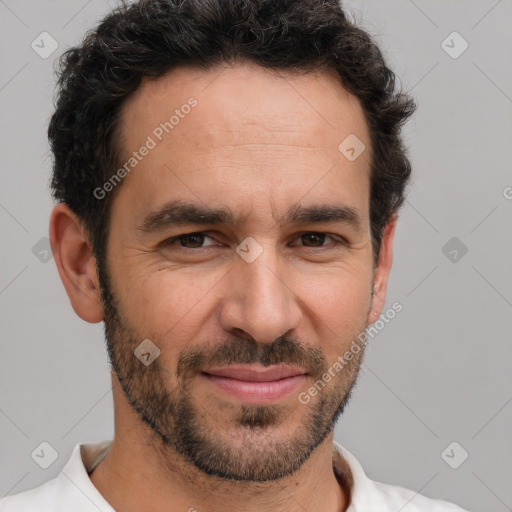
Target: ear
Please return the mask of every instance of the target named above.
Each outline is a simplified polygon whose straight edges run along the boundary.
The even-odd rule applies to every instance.
[[[371,308],[368,317],[368,325],[374,323],[379,317],[382,312],[385,303],[388,280],[391,269],[393,257],[393,247],[392,247],[397,219],[395,214],[386,225],[384,229],[376,267],[374,271],[373,282],[373,291]]]
[[[103,320],[103,309],[97,271],[96,261],[81,221],[63,202],[54,207],[50,220],[50,241],[54,258],[57,265],[59,274],[63,283],[75,313],[84,320],[91,323],[97,323]]]

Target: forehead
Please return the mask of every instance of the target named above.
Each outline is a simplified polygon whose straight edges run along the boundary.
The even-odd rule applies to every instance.
[[[299,75],[288,72],[267,70],[251,63],[207,69],[178,68],[155,80],[146,80],[122,106],[118,136],[122,163],[128,161],[132,154],[151,140],[154,146],[123,180],[121,194],[134,210],[146,210],[176,197],[202,200],[207,203],[241,199],[249,192],[260,195],[255,201],[264,202],[264,194],[273,205],[283,201],[296,202],[309,188],[311,200],[315,194],[330,195],[331,203],[340,193],[345,203],[351,198],[366,197],[369,187],[370,139],[363,111],[357,98],[347,92],[333,73],[321,72]],[[340,142],[354,134],[367,148],[356,161],[350,161],[339,149]]]
[[[178,129],[178,124],[174,125],[169,143],[197,142],[199,150],[208,142],[210,147],[224,146],[228,143],[247,142],[247,136],[254,138],[254,142],[275,142],[273,135],[277,131],[282,137],[281,143],[302,144],[306,147],[318,146],[321,141],[312,137],[319,135],[323,138],[323,147],[333,150],[349,128],[361,138],[367,137],[367,128],[360,102],[342,86],[340,80],[330,72],[322,71],[301,75],[285,71],[270,70],[250,63],[204,70],[192,67],[180,67],[155,80],[145,80],[123,106],[121,113],[120,139],[124,148],[136,145],[137,132],[152,133],[161,123],[169,120],[173,113],[179,115],[179,124],[183,119],[183,108],[193,98],[197,104],[192,115],[185,114],[187,128]]]

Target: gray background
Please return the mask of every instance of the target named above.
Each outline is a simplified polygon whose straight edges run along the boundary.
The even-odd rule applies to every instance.
[[[512,1],[373,0],[345,2],[357,20],[376,37],[406,90],[411,91],[420,107],[404,132],[414,169],[414,178],[398,229],[387,305],[399,300],[404,310],[372,340],[352,402],[336,428],[336,439],[356,455],[371,478],[412,488],[425,495],[453,501],[473,511],[512,511],[512,378],[510,369],[512,360],[512,275],[511,198],[512,86]],[[0,0],[1,68],[0,82],[1,156],[0,225],[3,239],[0,272],[1,331],[0,384],[0,496],[20,492],[46,481],[61,470],[76,443],[109,438],[113,435],[112,397],[102,326],[84,323],[72,311],[52,258],[45,253],[51,198],[47,187],[51,162],[46,139],[46,126],[52,110],[53,60],[76,41],[110,8],[104,0],[28,1]],[[30,456],[41,441],[50,442],[60,456],[47,470],[40,468]],[[60,46],[48,59],[42,59],[30,46],[43,30],[50,33]],[[467,50],[455,60],[440,45],[455,30],[470,44]],[[461,460],[464,448],[470,456],[458,469],[452,469],[440,455],[453,440],[461,446],[448,451],[452,464]],[[449,39],[452,53],[461,49],[461,40]],[[456,245],[441,250],[452,237],[457,237]],[[469,251],[462,257],[462,243]]]

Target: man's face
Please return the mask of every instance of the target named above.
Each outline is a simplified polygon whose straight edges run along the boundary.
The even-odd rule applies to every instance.
[[[322,73],[300,77],[288,74],[278,76],[255,66],[241,65],[222,70],[178,69],[153,82],[145,82],[123,106],[120,131],[123,164],[143,145],[153,146],[119,184],[112,205],[104,287],[106,331],[111,362],[130,404],[161,441],[163,451],[177,452],[206,473],[236,480],[271,480],[294,472],[331,431],[348,398],[360,366],[363,350],[322,385],[323,389],[306,404],[297,398],[327,372],[368,324],[372,298],[373,260],[369,218],[369,149],[352,162],[337,147],[352,133],[370,149],[370,139],[360,104],[330,75]],[[145,339],[161,351],[156,359],[146,366],[133,353]],[[234,219],[195,218],[190,208],[229,211]],[[178,111],[167,134],[161,125]],[[335,216],[325,215],[327,208],[337,208]]]

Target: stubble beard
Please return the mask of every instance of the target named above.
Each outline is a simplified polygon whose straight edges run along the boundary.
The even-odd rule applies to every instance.
[[[242,338],[228,341],[212,349],[197,347],[187,349],[180,354],[176,373],[165,367],[161,355],[147,367],[134,355],[134,350],[144,338],[139,336],[120,315],[116,300],[109,286],[107,276],[102,274],[102,297],[105,314],[105,335],[110,363],[130,405],[159,441],[161,446],[155,448],[166,458],[175,458],[175,452],[206,475],[232,481],[263,482],[278,480],[296,472],[332,431],[337,420],[347,406],[358,375],[364,352],[363,348],[343,368],[334,379],[307,404],[296,402],[300,412],[300,422],[291,428],[286,422],[292,410],[282,405],[253,406],[249,405],[227,406],[227,412],[233,419],[227,431],[190,391],[191,380],[200,369],[216,364],[248,363],[273,364],[299,364],[314,378],[313,382],[318,382],[329,368],[327,361],[321,350],[288,338],[279,338],[270,344],[261,344],[252,339]]]

